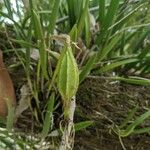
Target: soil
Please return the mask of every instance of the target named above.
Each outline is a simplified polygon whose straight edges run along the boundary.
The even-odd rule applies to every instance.
[[[78,122],[85,120],[91,120],[95,123],[90,127],[76,133],[75,142],[75,150],[126,150],[150,150],[150,133],[138,134],[131,134],[130,136],[122,138],[122,142],[124,146],[124,149],[120,142],[118,135],[113,132],[112,128],[116,125],[121,125],[122,121],[127,117],[129,112],[135,108],[137,104],[139,107],[136,113],[136,117],[147,111],[146,110],[150,107],[150,87],[146,86],[138,86],[106,80],[105,78],[98,77],[100,78],[89,78],[82,83],[79,89],[77,96],[77,107],[76,112],[75,121]],[[148,119],[140,126],[143,127],[150,126],[150,120]]]

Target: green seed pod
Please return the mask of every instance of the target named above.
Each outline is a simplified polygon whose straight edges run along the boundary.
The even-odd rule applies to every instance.
[[[64,107],[66,108],[68,105],[71,99],[76,93],[78,88],[79,82],[79,72],[75,58],[74,58],[70,44],[66,43],[62,51],[63,54],[60,61],[60,66],[59,66],[57,82],[58,89],[60,93],[63,100]]]

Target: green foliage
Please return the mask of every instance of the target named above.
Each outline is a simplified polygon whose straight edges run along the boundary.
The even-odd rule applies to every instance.
[[[92,69],[96,60],[96,57],[94,53],[89,59],[85,66],[83,67],[81,72],[80,75],[80,82],[82,82],[88,75]]]
[[[126,82],[130,84],[141,85],[150,85],[150,80],[148,79],[143,78],[139,77],[129,76],[128,78],[120,77],[116,77],[118,76],[114,77],[109,77],[114,80],[118,80]]]
[[[50,16],[49,30],[49,31],[52,35],[54,31],[57,18],[57,16],[59,8],[60,0],[55,0],[54,4],[51,15]]]
[[[88,127],[92,125],[93,123],[93,121],[83,121],[85,122],[76,123],[75,126],[75,131],[79,131]]]
[[[11,132],[12,131],[14,119],[15,117],[14,118],[15,112],[15,108],[11,103],[9,99],[7,99],[8,113],[6,127],[9,132]]]
[[[124,121],[121,126],[117,127],[116,131],[115,129],[114,131],[121,137],[125,137],[131,135],[129,134],[144,133],[148,132],[147,133],[150,131],[149,128],[150,127],[140,128],[136,128],[140,125],[147,119],[149,119],[150,115],[150,110],[149,110],[140,116],[138,117],[128,125],[128,124],[130,120],[131,119],[132,119],[134,115],[137,110],[137,107],[135,107],[129,114],[128,116]]]
[[[37,109],[40,109],[40,101],[47,101],[47,106],[44,111],[46,112],[43,121],[42,135],[44,138],[54,129],[53,122],[53,115],[55,111],[55,107],[60,103],[60,97],[61,97],[65,112],[68,108],[68,103],[76,93],[79,85],[91,72],[98,75],[108,75],[111,79],[139,85],[150,85],[150,80],[145,78],[150,74],[150,50],[150,6],[148,0],[139,0],[136,2],[128,1],[110,0],[112,1],[104,0],[46,0],[40,1],[30,0],[27,2],[22,4],[23,8],[16,0],[17,9],[11,7],[12,2],[8,0],[4,0],[4,9],[0,10],[3,21],[2,27],[7,29],[7,21],[8,19],[15,33],[15,38],[8,35],[8,41],[12,43],[12,48],[18,57],[24,69],[28,84],[30,88],[32,97],[35,99]],[[150,116],[148,111],[135,120],[130,126],[118,133],[122,136],[126,136],[132,133],[137,133],[148,132],[149,128],[136,131],[135,128]],[[82,122],[74,126],[76,130],[90,126],[91,122]],[[31,55],[36,49],[39,56],[37,60],[32,59]],[[12,126],[11,118],[7,125],[9,130]],[[69,37],[71,39],[67,44],[63,37]],[[38,93],[42,92],[44,96],[41,99]],[[20,44],[17,48],[13,44]],[[130,115],[126,122],[127,122],[131,119]]]
[[[43,138],[45,138],[48,134],[50,129],[51,131],[53,127],[53,118],[54,104],[55,96],[53,92],[48,101],[46,112],[45,119],[44,120],[42,134]]]

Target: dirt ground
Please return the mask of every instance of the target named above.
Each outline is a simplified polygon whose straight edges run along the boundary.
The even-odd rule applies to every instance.
[[[75,121],[78,122],[82,120],[91,120],[95,123],[90,127],[76,133],[75,144],[75,150],[125,150],[150,150],[150,133],[142,134],[138,135],[138,134],[129,136],[121,139],[124,146],[124,149],[121,145],[119,141],[118,135],[112,131],[113,125],[120,125],[122,121],[126,118],[129,112],[134,109],[138,103],[139,107],[135,115],[138,116],[145,112],[150,106],[150,87],[146,86],[141,86],[131,85],[123,83],[109,81],[104,78],[89,78],[83,82],[79,89],[77,97],[77,105]],[[150,120],[146,120],[141,127],[150,126]]]

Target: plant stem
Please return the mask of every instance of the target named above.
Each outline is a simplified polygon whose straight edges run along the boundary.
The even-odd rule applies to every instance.
[[[64,130],[61,141],[59,148],[59,150],[71,150],[73,149],[74,141],[74,133],[75,135],[74,128],[74,120],[73,122],[74,118],[74,114],[76,105],[76,98],[77,97],[73,96],[69,104],[68,113],[67,117],[65,121],[65,125]]]

